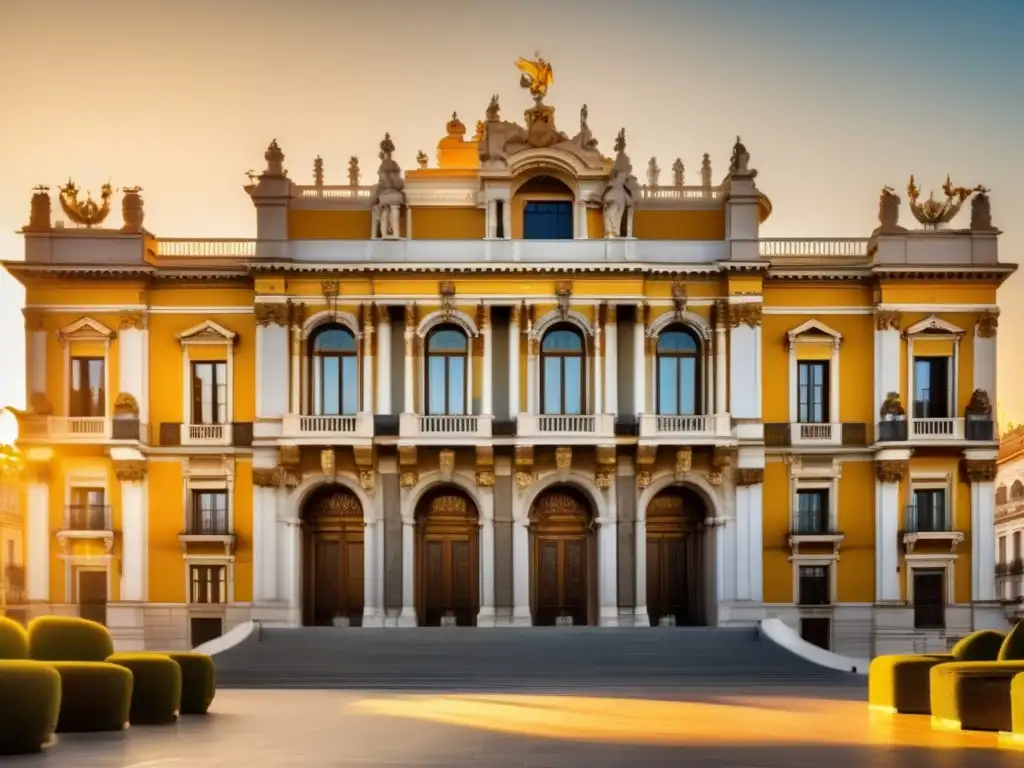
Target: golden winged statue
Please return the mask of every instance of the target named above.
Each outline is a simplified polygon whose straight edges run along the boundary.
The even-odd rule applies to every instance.
[[[523,88],[528,88],[531,94],[539,104],[546,94],[549,86],[553,84],[553,70],[550,64],[543,59],[538,52],[535,56],[535,60],[520,58],[514,63],[522,73],[520,84]]]

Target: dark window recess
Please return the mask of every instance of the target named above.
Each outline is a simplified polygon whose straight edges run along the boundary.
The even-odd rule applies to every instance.
[[[223,622],[221,618],[217,617],[192,617],[190,620],[190,635],[191,647],[194,648],[219,637],[223,634]]]
[[[913,418],[950,418],[950,404],[949,377],[950,357],[915,357],[914,362],[914,393]]]
[[[200,535],[225,535],[229,533],[227,499],[226,491],[195,490],[192,494],[192,503],[189,533]]]
[[[798,423],[828,423],[830,419],[829,408],[829,395],[830,391],[829,372],[829,363],[825,361],[798,361]]]
[[[232,422],[232,444],[236,447],[251,447],[253,440],[253,422]]]
[[[227,418],[227,364],[222,361],[202,361],[192,363],[192,424],[210,425],[226,423]]]
[[[192,565],[190,569],[190,602],[198,604],[218,604],[227,603],[226,566],[220,565]]]
[[[80,418],[97,418],[105,416],[105,362],[103,358],[80,357],[71,357],[70,362],[69,416]]]
[[[573,239],[574,234],[573,219],[573,206],[572,202],[557,201],[527,202],[524,207],[523,222],[523,239],[544,239],[548,240]]]
[[[496,225],[496,238],[501,239],[505,239],[504,212],[505,201],[499,200],[496,203],[496,214],[497,218]]]
[[[827,605],[831,603],[831,586],[829,566],[800,566],[798,583],[799,587],[798,603],[805,606],[816,605]]]
[[[918,629],[945,629],[945,571],[941,569],[913,569],[913,576],[914,626]]]
[[[830,525],[829,500],[828,489],[815,489],[813,490],[801,490],[797,492],[797,507],[793,533],[805,535],[824,534],[829,533]]]
[[[801,619],[801,638],[807,642],[827,650],[831,650],[831,620],[826,617],[808,617]]]
[[[911,532],[942,532],[951,530],[950,522],[947,512],[946,492],[942,489],[915,489],[913,493],[913,503],[908,510],[907,530]]]

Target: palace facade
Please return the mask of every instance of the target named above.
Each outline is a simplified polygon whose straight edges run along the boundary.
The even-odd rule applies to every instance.
[[[115,191],[85,199],[75,185],[33,193],[23,260],[5,266],[26,288],[28,412],[21,417],[28,611],[91,615],[107,621],[122,648],[192,646],[250,619],[280,625],[742,625],[779,616],[813,642],[851,656],[941,648],[971,630],[1004,622],[993,579],[997,290],[1015,267],[999,262],[986,191],[946,187],[946,199],[924,201],[909,185],[914,227],[900,225],[901,199],[883,189],[877,227],[864,239],[765,239],[759,230],[772,211],[746,147],[737,139],[727,171],[715,174],[707,154],[692,185],[680,159],[664,174],[652,158],[642,184],[633,173],[623,130],[607,156],[589,130],[585,106],[575,136],[561,133],[544,98],[551,71],[541,62],[523,78],[534,98],[521,123],[503,119],[496,96],[472,133],[453,114],[432,164],[425,152],[403,173],[385,136],[374,183],[364,184],[358,158],[349,160],[347,184],[329,185],[319,157],[309,185],[293,180],[276,140],[245,188],[256,209],[256,237],[248,241],[159,238],[145,229],[140,189],[122,189],[122,223],[107,224]],[[949,221],[969,202],[969,226],[952,228]],[[54,196],[69,224],[54,218]]]
[[[1012,621],[1024,617],[1024,427],[1018,426],[1007,431],[1002,437],[999,451],[996,490],[996,516],[995,521],[996,555],[995,574],[997,585],[997,594],[1006,608],[1007,615]]]

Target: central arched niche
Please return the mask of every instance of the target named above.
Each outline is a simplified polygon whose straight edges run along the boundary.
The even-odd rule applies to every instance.
[[[575,181],[558,170],[537,169],[528,176],[520,179],[518,185],[513,185],[511,220],[513,239],[531,239],[548,240],[573,239],[576,234],[575,202],[577,197]]]
[[[699,492],[687,486],[674,485],[663,490],[651,499],[646,510],[646,579],[648,616],[652,627],[668,619],[677,625],[702,626],[708,623],[706,607],[705,529],[704,521],[709,514],[706,501]]]
[[[303,624],[309,626],[327,626],[338,625],[361,626],[364,606],[364,521],[362,505],[353,491],[341,485],[325,485],[313,492],[302,505]]]
[[[415,554],[416,600],[418,623],[422,626],[440,626],[454,623],[459,626],[475,626],[479,609],[479,522],[478,509],[467,493],[460,488],[445,485],[432,490],[421,498],[416,507],[416,524],[417,530]]]

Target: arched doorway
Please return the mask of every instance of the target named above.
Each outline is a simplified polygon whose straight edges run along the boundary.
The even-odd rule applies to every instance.
[[[350,489],[337,485],[328,485],[316,491],[303,507],[303,624],[309,626],[323,626],[340,625],[361,626],[364,604],[364,524],[362,504]]]
[[[581,492],[569,486],[556,486],[542,492],[534,502],[530,511],[531,557],[531,595],[533,622],[535,626],[549,626],[570,622],[574,625],[588,625],[596,614],[596,580],[593,576],[596,564],[596,540],[593,535],[591,506]]]
[[[417,506],[416,573],[417,578],[416,601],[417,614],[420,626],[438,626],[454,624],[458,626],[475,626],[479,607],[479,523],[478,512],[472,500],[460,489],[445,487],[423,497]]]
[[[651,625],[656,626],[668,616],[678,625],[698,626],[707,624],[704,576],[704,520],[706,516],[706,506],[702,497],[695,491],[687,487],[675,486],[661,491],[648,504],[646,515],[647,557],[647,607]]]

